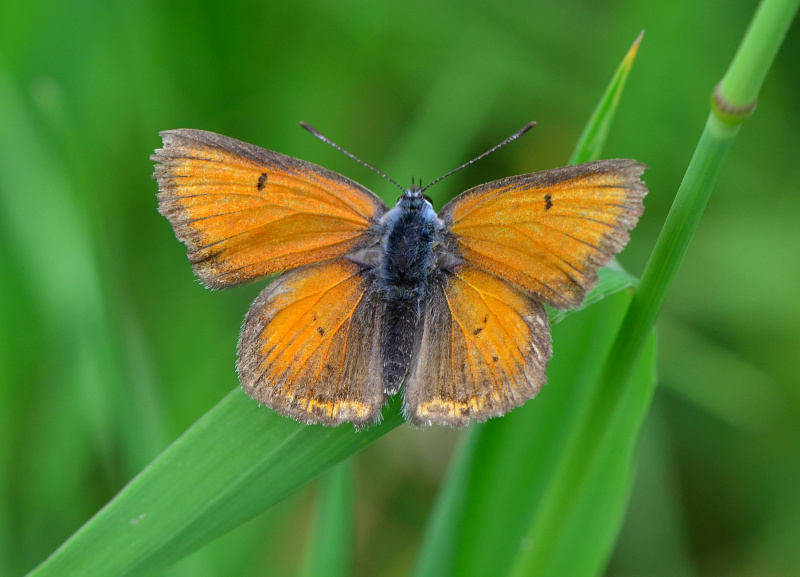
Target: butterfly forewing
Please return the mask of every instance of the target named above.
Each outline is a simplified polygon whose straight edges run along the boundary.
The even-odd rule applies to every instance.
[[[536,295],[545,302],[559,308],[577,306],[596,282],[598,269],[607,263],[628,241],[628,231],[634,227],[643,210],[642,200],[648,190],[639,178],[646,166],[631,160],[604,160],[503,179],[474,188],[457,197],[443,208],[439,216],[449,228],[454,244],[453,249],[461,258],[485,271],[507,280]]]
[[[346,258],[307,266],[282,274],[260,294],[246,317],[239,345],[238,371],[243,387],[251,396],[281,413],[307,423],[322,423],[328,425],[350,422],[363,426],[377,419],[385,398],[381,384],[380,332],[382,307],[372,274]]]
[[[159,184],[159,210],[173,225],[177,237],[187,245],[189,258],[197,275],[205,285],[215,288],[228,287],[284,270],[344,255],[374,241],[371,233],[387,207],[379,198],[360,185],[324,168],[227,137],[205,131],[183,129],[161,132],[164,148],[156,150],[152,159],[158,162],[154,174]]]

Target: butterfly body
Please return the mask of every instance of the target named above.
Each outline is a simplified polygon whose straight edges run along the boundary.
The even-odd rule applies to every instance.
[[[380,289],[383,302],[383,322],[381,344],[383,363],[383,386],[385,394],[390,395],[397,393],[406,374],[412,356],[414,339],[422,305],[427,296],[429,278],[434,266],[433,252],[437,235],[441,226],[430,203],[423,198],[420,188],[411,187],[399,200],[395,208],[386,213],[383,222],[385,227],[379,271]]]
[[[239,342],[237,368],[244,389],[256,400],[302,422],[335,425],[350,421],[359,428],[379,419],[384,401],[402,389],[404,415],[412,424],[461,426],[504,414],[536,395],[545,382],[551,346],[545,303],[558,308],[576,307],[597,280],[597,270],[621,250],[643,209],[642,200],[648,190],[639,178],[645,167],[632,160],[606,160],[511,177],[472,188],[436,212],[417,186],[406,191],[392,210],[360,184],[316,165],[209,132],[183,129],[163,132],[164,148],[156,151],[159,209],[170,221],[202,283],[220,289],[277,273],[253,304],[245,318]]]

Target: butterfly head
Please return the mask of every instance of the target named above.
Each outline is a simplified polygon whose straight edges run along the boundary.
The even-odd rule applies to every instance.
[[[432,200],[426,195],[424,195],[424,189],[421,185],[421,180],[417,184],[412,177],[412,183],[410,188],[404,190],[403,195],[398,199],[397,206],[407,211],[424,212],[430,211],[433,212]]]

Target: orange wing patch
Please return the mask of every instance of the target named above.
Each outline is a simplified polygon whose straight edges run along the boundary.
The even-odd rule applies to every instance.
[[[385,398],[381,384],[380,322],[381,306],[370,275],[348,259],[339,260],[304,267],[282,274],[258,296],[246,317],[240,340],[237,367],[242,385],[248,394],[279,412],[303,422],[333,425],[351,421],[357,426],[363,426],[377,419]]]
[[[469,190],[446,205],[438,215],[450,228],[453,238],[453,251],[470,263],[530,291],[549,304],[561,308],[577,306],[596,282],[598,269],[606,264],[629,240],[628,231],[634,227],[643,211],[642,200],[648,191],[639,177],[647,166],[631,160],[604,160],[498,180]]]
[[[376,241],[372,234],[372,228],[386,209],[385,204],[371,192],[354,182],[324,168],[220,135],[203,131],[183,129],[161,132],[165,148],[157,149],[152,159],[158,162],[154,175],[159,184],[159,210],[171,222],[178,238],[187,245],[189,258],[196,273],[204,284],[212,288],[224,288],[287,269],[341,256]]]
[[[478,421],[501,415],[522,404],[537,393],[546,380],[545,371],[551,352],[549,327],[545,307],[514,286],[467,263],[452,273],[440,273],[433,283],[415,350],[415,358],[405,384],[404,414],[413,425],[445,424],[451,426],[466,426],[471,418]]]

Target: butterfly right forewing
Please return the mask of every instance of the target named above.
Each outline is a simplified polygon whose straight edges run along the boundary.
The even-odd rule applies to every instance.
[[[159,211],[170,221],[178,238],[186,244],[193,269],[204,285],[213,288],[226,288],[285,270],[342,256],[374,242],[375,227],[386,209],[385,204],[369,190],[339,174],[316,165],[225,136],[200,130],[179,129],[162,132],[163,146],[150,158],[157,162],[154,175],[159,185]]]
[[[643,211],[643,200],[648,188],[639,178],[647,166],[632,160],[614,159],[592,162],[507,178],[473,188],[448,203],[439,214],[453,240],[453,249],[460,257],[487,272],[503,278],[558,309],[578,306],[597,280],[597,271],[625,246],[629,238],[628,231],[634,227]]]

